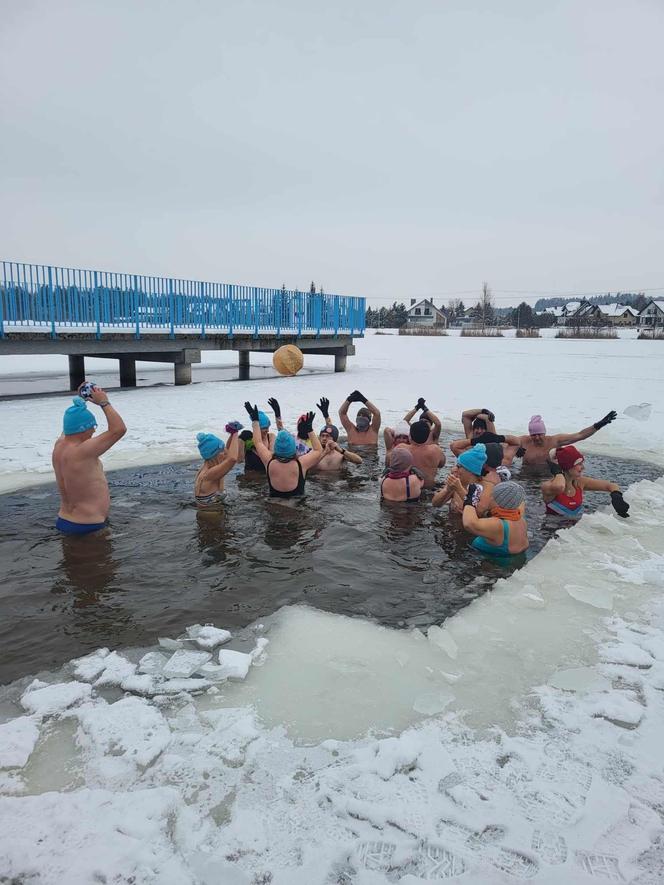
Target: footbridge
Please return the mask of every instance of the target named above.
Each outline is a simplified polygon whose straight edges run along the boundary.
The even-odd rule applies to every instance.
[[[238,352],[240,379],[250,378],[250,352],[272,352],[284,344],[293,343],[305,353],[333,355],[335,371],[345,371],[347,356],[354,354],[353,338],[364,334],[365,323],[365,298],[290,290],[40,265],[3,261],[0,285],[0,355],[23,354],[63,354],[69,357],[70,386],[73,391],[85,378],[85,356],[118,359],[121,387],[136,386],[136,360],[173,363],[175,384],[191,384],[193,363],[200,363],[202,350],[232,350]]]

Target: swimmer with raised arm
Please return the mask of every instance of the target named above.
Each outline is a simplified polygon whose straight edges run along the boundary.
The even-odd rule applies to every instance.
[[[359,391],[354,390],[347,398],[339,409],[339,417],[342,425],[347,433],[348,445],[376,446],[378,442],[378,434],[381,423],[381,414],[377,407],[372,403]],[[348,417],[349,404],[360,401],[363,405],[358,411],[354,425]]]
[[[531,417],[528,427],[528,434],[518,437],[519,447],[514,454],[523,456],[523,464],[542,467],[546,466],[550,450],[560,448],[588,438],[617,418],[616,411],[612,411],[589,427],[575,433],[547,434],[544,422],[540,415],[535,415]],[[507,459],[504,463],[510,463]]]
[[[525,552],[529,546],[527,527],[524,517],[525,511],[525,491],[517,482],[507,481],[496,486],[493,492],[493,503],[490,516],[484,518],[479,516],[473,503],[476,491],[473,484],[469,485],[465,495],[462,518],[464,529],[475,536],[471,546],[479,552],[493,556],[506,556],[515,555]]]
[[[584,457],[574,446],[570,445],[555,450],[555,460],[549,459],[549,465],[553,478],[542,483],[541,488],[546,507],[547,513],[565,517],[571,519],[577,519],[581,517],[584,507],[583,501],[584,491],[601,491],[610,493],[612,506],[618,515],[626,519],[629,515],[629,505],[624,499],[618,484],[608,481],[595,479],[584,475]]]
[[[450,449],[455,456],[479,443],[495,443],[514,447],[511,453],[510,463],[520,445],[520,438],[516,436],[497,434],[495,426],[495,414],[487,408],[465,410],[462,414],[462,422],[465,435],[464,439],[453,440],[450,444]]]
[[[339,432],[338,428],[332,424],[329,414],[329,399],[322,397],[317,406],[326,422],[319,434],[320,442],[323,448],[323,454],[320,460],[311,470],[317,472],[331,472],[340,470],[344,463],[362,464],[362,459],[358,454],[349,451],[338,444]]]
[[[265,468],[255,449],[253,430],[242,430],[239,434],[239,446],[238,463],[244,462],[245,472],[249,471],[263,473],[265,472]],[[265,413],[259,410],[258,417],[262,444],[271,451],[275,441],[275,434],[270,432],[271,421]],[[269,400],[270,404],[276,403],[275,417],[278,429],[281,423],[281,414],[276,400]]]
[[[420,397],[414,407],[406,413],[403,420],[410,425],[417,412],[421,412],[419,420],[425,420],[430,426],[430,434],[429,443],[438,443],[442,428],[442,424],[438,416],[429,409],[426,404],[425,398]]]
[[[218,509],[223,502],[224,486],[224,478],[237,463],[239,454],[239,445],[238,432],[243,428],[239,422],[229,422],[225,428],[229,435],[226,445],[217,435],[209,433],[197,433],[197,442],[199,453],[205,462],[199,469],[194,480],[194,494],[196,505],[199,509]]]
[[[426,420],[418,420],[409,427],[409,441],[407,445],[412,457],[413,464],[422,474],[426,487],[430,488],[434,485],[438,469],[445,465],[445,454],[438,444],[431,442],[431,426]],[[391,465],[395,452],[404,446],[400,444],[386,453],[386,464]]]
[[[66,534],[87,534],[102,529],[106,524],[110,508],[110,494],[100,457],[121,439],[126,433],[126,425],[110,403],[106,391],[96,386],[90,394],[90,401],[102,409],[107,421],[107,430],[94,437],[97,422],[95,417],[81,397],[75,397],[72,405],[65,411],[63,419],[63,433],[55,444],[52,455],[52,464],[55,474],[61,501],[55,528]]]
[[[307,471],[319,462],[323,454],[320,442],[313,431],[314,412],[307,413],[308,434],[312,444],[312,450],[301,456],[297,456],[295,438],[285,429],[280,430],[276,436],[272,452],[263,442],[259,420],[259,412],[256,406],[246,401],[245,408],[252,422],[254,449],[265,467],[270,497],[281,498],[303,497]]]

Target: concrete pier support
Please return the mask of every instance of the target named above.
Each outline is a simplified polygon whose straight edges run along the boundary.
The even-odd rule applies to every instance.
[[[85,379],[85,359],[83,355],[78,354],[68,355],[70,387],[70,390],[75,390],[82,384]]]
[[[136,361],[133,357],[127,356],[121,356],[119,359],[120,381],[120,385],[122,388],[129,387],[136,387]]]
[[[334,368],[335,372],[343,372],[346,370],[347,358],[347,353],[345,347],[343,350],[339,350],[335,352],[334,357]]]
[[[174,363],[174,382],[176,386],[190,384],[192,380],[192,368],[191,363],[185,362],[180,363]]]
[[[246,350],[241,350],[239,353],[239,380],[250,380],[250,351]]]

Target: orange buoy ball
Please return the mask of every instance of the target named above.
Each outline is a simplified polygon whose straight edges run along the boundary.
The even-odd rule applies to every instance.
[[[275,369],[280,375],[289,376],[294,376],[302,369],[304,361],[303,353],[296,345],[289,344],[280,347],[273,353],[273,365]]]

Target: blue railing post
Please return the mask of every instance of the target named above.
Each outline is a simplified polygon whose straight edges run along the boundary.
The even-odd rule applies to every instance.
[[[49,298],[49,307],[51,323],[51,338],[56,339],[55,320],[55,315],[54,296],[52,280],[52,270],[51,266],[48,266],[48,276]]]
[[[96,326],[96,338],[101,339],[100,322],[100,296],[98,284],[98,272],[94,271],[94,286],[93,309]]]
[[[138,280],[137,275],[133,275],[134,295],[135,328],[135,338],[140,340],[140,313]]]
[[[258,287],[253,287],[254,315],[255,326],[254,335],[254,339],[258,338],[259,330],[260,304],[259,306]]]
[[[207,298],[203,296],[206,291],[206,287],[204,283],[200,281],[199,286],[199,300],[201,316],[201,338],[205,339],[206,335],[205,313],[207,306]]]
[[[174,314],[175,306],[173,288],[172,281],[173,280],[169,279],[169,304],[170,326],[169,338],[173,339],[175,338],[174,325]]]
[[[334,331],[335,337],[338,337],[339,325],[339,297],[334,295]]]
[[[228,311],[228,316],[229,322],[228,333],[229,337],[233,337],[234,333],[233,331],[234,321],[234,287],[232,284],[227,287]]]
[[[282,294],[281,290],[276,290],[274,298],[274,303],[276,311],[277,318],[276,325],[276,335],[278,338],[281,337],[282,306]]]
[[[4,330],[4,304],[6,296],[7,287],[6,266],[6,262],[3,260],[3,288],[2,295],[0,298],[0,338],[4,338],[5,335]]]

